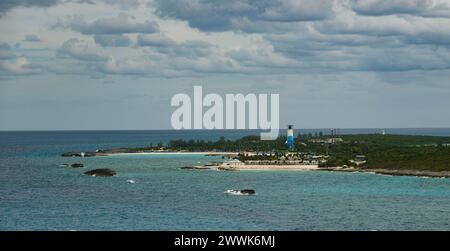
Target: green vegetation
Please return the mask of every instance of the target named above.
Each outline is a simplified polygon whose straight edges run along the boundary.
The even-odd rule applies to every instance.
[[[345,135],[340,137],[345,141],[342,143],[329,145],[328,151],[330,159],[327,165],[353,165],[348,161],[358,155],[364,155],[367,162],[360,167],[365,168],[369,168],[373,169],[377,168],[384,169],[405,170],[450,171],[450,137],[409,136],[405,135],[373,135]]]
[[[181,139],[177,140],[172,140],[169,145],[170,149],[175,150],[198,151],[228,151],[232,152],[243,151],[269,151],[286,148],[285,143],[286,139],[281,137],[276,140],[272,141],[261,141],[259,136],[246,136],[242,138],[237,140],[226,140],[223,136],[217,141],[194,140],[186,141]]]
[[[328,161],[320,166],[356,166],[351,161],[358,155],[364,155],[365,163],[360,165],[359,168],[404,170],[443,171],[450,171],[450,137],[417,136],[401,135],[383,135],[377,134],[357,135],[322,136],[321,132],[315,134],[300,135],[295,139],[296,147],[294,152],[315,154],[320,155],[329,155]],[[169,147],[173,150],[198,151],[237,151],[276,152],[276,157],[288,151],[285,144],[285,137],[280,137],[276,140],[272,141],[260,141],[259,136],[247,136],[237,140],[226,140],[223,138],[217,141],[204,141],[200,140],[194,141],[174,140],[170,142]],[[342,139],[342,142],[327,143],[323,142],[333,137]]]

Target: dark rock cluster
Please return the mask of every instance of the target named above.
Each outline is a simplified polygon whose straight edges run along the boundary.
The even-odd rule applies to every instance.
[[[88,171],[84,173],[85,175],[94,176],[112,176],[116,175],[116,172],[113,170],[106,168],[102,169],[96,169],[89,171]]]

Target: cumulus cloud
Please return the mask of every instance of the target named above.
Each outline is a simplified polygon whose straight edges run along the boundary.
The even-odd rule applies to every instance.
[[[125,14],[121,14],[117,17],[113,18],[105,18],[99,19],[91,23],[86,22],[83,18],[79,17],[72,18],[69,22],[65,23],[60,23],[56,26],[61,26],[65,28],[70,28],[83,34],[115,34],[138,33],[143,33],[145,34],[159,32],[159,25],[154,21],[148,21],[141,23],[131,22],[129,16]]]
[[[3,0],[1,1],[0,2],[0,16],[1,16],[13,8],[22,6],[23,7],[49,7],[58,3],[60,1],[58,0]]]
[[[262,47],[254,47],[252,48],[238,48],[232,49],[226,52],[225,55],[237,62],[242,66],[254,68],[262,68],[260,69],[268,68],[272,68],[272,70],[278,68],[294,68],[298,65],[297,61],[283,56],[274,52],[272,48]]]
[[[270,41],[275,51],[297,61],[296,67],[300,70],[321,71],[373,71],[377,72],[396,71],[431,70],[440,70],[450,68],[450,62],[447,57],[450,40],[450,20],[443,18],[428,18],[420,16],[401,16],[393,15],[380,17],[376,16],[361,16],[347,9],[343,9],[333,18],[297,27],[297,32],[288,32],[281,34],[269,34],[264,37]]]
[[[266,22],[285,22],[308,21],[320,20],[324,19],[332,12],[333,0],[320,0],[316,1],[294,0],[282,1],[262,0],[258,1],[250,0],[245,1],[235,0],[226,1],[200,0],[179,1],[173,0],[155,0],[156,14],[162,17],[174,18],[187,21],[190,26],[206,31],[220,31],[231,30],[256,31],[255,21],[259,27],[267,26]]]
[[[58,95],[76,111],[86,111],[77,106],[84,104],[93,107],[104,100],[105,93],[100,85],[98,91],[84,92],[85,87],[95,87],[97,83],[112,81],[118,83],[108,95],[118,95],[114,100],[126,100],[127,93],[155,89],[153,85],[159,85],[165,89],[152,94],[155,98],[138,101],[125,108],[123,102],[109,102],[107,111],[120,109],[125,112],[131,107],[148,107],[148,102],[163,115],[167,102],[163,96],[200,81],[219,94],[231,88],[247,92],[276,92],[283,96],[283,102],[289,113],[302,113],[302,117],[307,117],[311,127],[334,121],[332,127],[353,126],[388,126],[378,121],[388,121],[389,126],[442,126],[448,123],[450,60],[450,13],[447,0],[392,0],[388,1],[362,0],[229,0],[225,1],[207,0],[125,0],[121,1],[107,0],[0,0],[0,82],[18,90],[32,82],[43,90],[37,100],[28,95],[11,96],[1,91],[6,108],[27,107],[27,115],[53,108],[45,100],[54,100],[54,81],[65,81],[59,91],[66,92],[81,91],[79,97],[89,93],[87,102],[68,102],[64,95]],[[23,42],[27,35],[38,35],[43,40],[38,43]],[[48,124],[52,128],[62,119],[50,120]],[[128,83],[140,86],[136,90],[130,89]],[[21,113],[21,109],[9,111],[12,115]],[[362,114],[362,118],[355,119],[351,114]],[[58,29],[51,29],[59,19]],[[411,106],[417,112],[411,117]],[[14,124],[5,124],[9,128],[14,128]],[[29,74],[42,74],[38,78]],[[36,7],[51,7],[43,10]],[[128,16],[120,12],[133,13]]]
[[[40,42],[41,40],[38,36],[33,34],[28,34],[30,35],[26,35],[24,40],[22,41],[29,42]]]
[[[173,39],[162,34],[154,34],[152,35],[139,35],[138,38],[138,45],[143,46],[163,47],[167,47],[174,46],[177,44]]]
[[[102,18],[72,16],[58,23],[57,27],[79,32],[80,38],[69,39],[56,51],[59,58],[69,58],[81,65],[88,65],[87,71],[98,71],[102,74],[147,75],[163,72],[168,75],[181,71],[184,75],[193,74],[234,73],[257,74],[269,74],[315,72],[373,71],[378,72],[420,70],[425,71],[447,69],[450,64],[448,53],[450,42],[450,17],[445,14],[449,2],[441,0],[408,1],[400,0],[387,1],[369,0],[319,0],[315,1],[297,0],[251,0],[237,1],[189,0],[185,1],[155,0],[143,6],[143,1],[129,0],[120,3],[110,0],[93,1],[79,0],[63,6],[90,4],[94,7],[111,8],[112,13],[102,12]],[[14,60],[18,54],[9,44],[0,44],[0,60]],[[155,12],[135,17],[118,13],[123,8],[135,8],[139,6]],[[34,35],[27,35],[24,41],[35,41],[40,40]],[[230,43],[222,42],[222,38],[231,39]]]
[[[444,70],[450,68],[450,50],[447,48],[437,48],[431,49],[425,46],[421,46],[411,45],[413,46],[398,48],[377,48],[370,51],[363,57],[361,57],[361,62],[360,66],[364,69],[383,72],[396,71],[428,70]],[[414,53],[409,53],[410,51],[414,51]]]
[[[104,0],[102,1],[108,4],[114,5],[118,5],[121,7],[119,8],[126,9],[135,8],[139,6],[140,4],[139,0],[119,0],[121,1],[113,0]]]
[[[0,49],[9,49],[12,47],[7,43],[3,43],[5,42],[1,43],[0,44]]]
[[[34,74],[39,72],[39,70],[38,66],[30,64],[27,58],[25,57],[19,57],[9,60],[4,60],[0,61],[0,72],[3,72],[4,74],[17,75],[27,75]]]
[[[58,51],[58,55],[64,57],[68,57],[83,61],[104,61],[108,59],[108,56],[104,54],[104,53],[94,46],[87,43],[86,41],[80,40],[76,38],[72,38],[63,43],[62,47]]]
[[[125,10],[138,7],[140,4],[140,0],[119,0],[121,1],[113,0],[0,0],[0,17],[9,11],[17,7],[25,7],[30,8],[37,7],[44,8],[53,6],[58,4],[65,3],[69,3],[86,4],[95,5],[99,3],[103,3],[111,5],[116,5]]]
[[[5,50],[0,50],[0,60],[2,60],[16,58],[16,56],[13,52]]]
[[[152,34],[150,35],[139,35],[137,38],[137,44],[141,47],[149,48],[151,52],[156,53],[150,59],[158,62],[158,67],[164,69],[165,72],[169,72],[174,76],[181,75],[185,75],[190,72],[191,74],[208,73],[225,73],[242,72],[243,70],[236,61],[222,53],[217,46],[207,42],[199,40],[176,41],[166,35],[160,34]]]
[[[388,1],[380,0],[353,0],[352,3],[352,9],[359,14],[364,15],[371,15],[378,16],[398,14],[406,14],[428,16],[433,17],[437,17],[441,16],[448,17],[450,16],[450,3],[446,0],[392,0]]]
[[[149,60],[141,59],[129,59],[117,60],[113,57],[111,57],[99,68],[103,73],[110,74],[136,75],[147,75],[153,73],[155,69],[156,65]]]
[[[327,18],[331,13],[333,5],[333,0],[318,0],[314,1],[304,0],[286,0],[282,1],[271,1],[270,6],[266,6],[263,12],[256,17],[265,20],[287,22],[305,21],[309,21],[322,20]]]
[[[139,0],[62,0],[62,2],[67,3],[85,4],[94,5],[98,5],[96,4],[102,3],[110,5],[119,6],[121,9],[126,10],[134,8],[136,8],[141,5]]]
[[[402,16],[387,16],[383,17],[365,16],[360,16],[349,12],[345,12],[333,19],[324,21],[320,23],[314,24],[314,28],[323,33],[328,34],[358,34],[371,36],[375,39],[380,36],[389,36],[393,40],[397,38],[403,39],[407,42],[418,43],[441,44],[450,44],[450,19],[444,18],[427,18],[419,16],[404,17]]]
[[[241,67],[238,63],[228,58],[201,58],[196,60],[185,58],[178,58],[170,61],[170,66],[174,67],[176,70],[183,71],[190,71],[196,73],[245,73],[245,69]]]
[[[108,35],[99,34],[101,35],[94,35],[94,39],[97,44],[99,44],[104,47],[126,47],[130,45],[131,44],[131,40],[128,36],[120,34],[118,35],[112,35],[106,34]]]
[[[41,72],[41,67],[38,65],[30,63],[27,57],[23,56],[24,55],[18,56],[14,50],[15,48],[6,43],[0,43],[0,75],[25,75],[36,74]]]
[[[202,41],[198,40],[189,40],[181,42],[177,42],[168,37],[164,35],[158,34],[151,35],[138,35],[138,45],[143,46],[148,46],[152,47],[157,51],[162,54],[166,54],[172,57],[181,57],[192,58],[205,57],[210,55],[213,45],[207,42]]]

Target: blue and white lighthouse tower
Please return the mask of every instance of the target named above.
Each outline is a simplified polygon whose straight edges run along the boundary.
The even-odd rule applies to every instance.
[[[288,125],[287,135],[287,139],[286,143],[289,149],[293,149],[294,147],[294,138],[293,125]]]

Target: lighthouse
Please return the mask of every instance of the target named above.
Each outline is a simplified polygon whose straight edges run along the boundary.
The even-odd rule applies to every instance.
[[[287,139],[286,143],[289,149],[293,149],[294,147],[294,138],[293,125],[288,125],[287,135]]]

